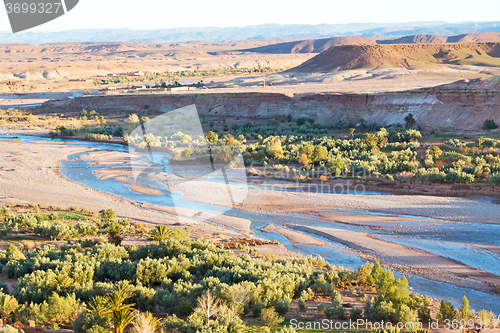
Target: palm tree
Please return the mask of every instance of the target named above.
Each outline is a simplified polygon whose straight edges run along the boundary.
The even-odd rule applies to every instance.
[[[148,239],[156,241],[161,242],[168,239],[172,237],[173,232],[170,228],[169,230],[165,225],[159,225],[154,229],[150,231]]]
[[[352,139],[353,135],[353,134],[355,130],[355,128],[349,128],[349,130],[348,131],[351,136]]]
[[[108,237],[109,242],[110,242],[116,245],[120,245],[122,242],[124,238],[125,229],[124,226],[119,223],[115,222],[109,225],[107,229]]]
[[[134,320],[134,316],[133,312],[128,309],[120,309],[119,311],[115,311],[111,316],[110,320],[114,327],[116,333],[123,333],[124,329]]]
[[[115,284],[113,291],[104,297],[104,300],[109,311],[119,311],[123,309],[128,309],[132,308],[135,304],[125,304],[125,301],[129,298],[134,295],[134,287],[126,282],[124,281],[120,281]]]
[[[114,329],[116,333],[122,333],[125,328],[133,321],[134,317],[132,307],[136,304],[132,303],[124,303],[134,294],[134,287],[124,281],[119,281],[114,287],[112,291],[105,296],[97,296],[93,298],[89,304],[89,311],[93,311],[102,317],[107,317],[113,325]]]
[[[3,321],[5,322],[9,317],[18,307],[18,301],[13,297],[9,295],[3,295],[0,299],[0,314]]]
[[[89,305],[88,312],[93,312],[97,314],[102,317],[104,317],[107,310],[105,299],[103,296],[95,296],[90,300]]]

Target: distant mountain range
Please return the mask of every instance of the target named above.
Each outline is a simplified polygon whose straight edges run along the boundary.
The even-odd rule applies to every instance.
[[[238,51],[275,54],[298,53],[320,53],[334,46],[349,45],[384,44],[424,44],[447,43],[460,43],[483,42],[500,42],[500,32],[484,32],[482,33],[474,33],[451,36],[423,35],[413,35],[390,39],[382,39],[374,37],[338,37],[318,39],[302,40],[278,43],[252,48],[240,50]]]
[[[226,42],[253,39],[309,39],[339,37],[345,36],[356,37],[393,38],[411,35],[428,35],[449,36],[473,33],[488,32],[500,32],[500,21],[498,22],[465,22],[457,23],[435,22],[383,23],[322,24],[318,25],[288,25],[270,24],[241,27],[216,28],[216,27],[149,30],[114,29],[92,29],[55,32],[0,33],[0,43],[27,43],[36,45],[48,43],[77,42],[126,41],[145,41],[159,43],[179,43],[203,40],[213,42]]]

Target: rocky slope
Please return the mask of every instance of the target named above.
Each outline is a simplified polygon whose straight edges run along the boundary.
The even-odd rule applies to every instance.
[[[183,94],[93,96],[78,98],[62,103],[66,106],[89,109],[116,109],[137,112],[143,109],[145,105],[165,112],[189,105],[195,104],[199,112],[204,114],[249,117],[270,117],[291,114],[295,117],[318,117],[323,121],[335,122],[340,121],[358,122],[360,118],[365,118],[368,122],[385,126],[391,124],[404,123],[404,117],[409,113],[413,114],[419,126],[425,129],[454,128],[469,129],[480,129],[485,119],[493,119],[500,124],[500,80],[496,79],[461,81],[446,85],[409,91],[372,94],[336,94],[332,93],[287,95],[283,94],[263,93],[214,93],[203,91],[195,93]],[[47,102],[46,106],[56,106],[56,102]]]
[[[441,64],[495,66],[500,66],[500,43],[462,43],[428,44],[370,45],[348,45],[333,47],[319,54],[295,68],[288,70],[292,72],[304,73],[325,72],[364,68],[419,68],[434,67]]]
[[[384,39],[373,37],[339,37],[319,39],[314,39],[294,41],[279,43],[242,50],[241,51],[261,53],[269,53],[273,54],[288,53],[319,53],[324,51],[331,47],[345,45],[380,44],[418,44],[451,43],[489,42],[500,42],[500,32],[485,32],[483,33],[474,33],[451,36],[441,36],[429,34],[420,34],[404,36],[399,38],[388,39]]]

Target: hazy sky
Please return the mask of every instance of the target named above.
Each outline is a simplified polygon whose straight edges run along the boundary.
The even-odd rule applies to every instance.
[[[270,23],[289,24],[304,24],[378,22],[445,21],[449,22],[472,21],[500,21],[500,0],[412,0],[286,0],[157,0],[80,0],[79,4],[72,11],[60,18],[29,31],[59,31],[75,29],[107,28],[156,29],[168,28],[217,26],[215,27],[244,26]],[[0,8],[0,31],[11,31],[4,8]]]

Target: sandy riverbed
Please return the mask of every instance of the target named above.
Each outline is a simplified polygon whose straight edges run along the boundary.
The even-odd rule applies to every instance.
[[[61,144],[43,144],[0,141],[0,158],[2,162],[0,166],[0,206],[6,205],[12,202],[25,203],[40,203],[45,206],[52,205],[67,207],[73,206],[84,207],[97,212],[102,209],[113,208],[121,218],[130,218],[138,222],[154,225],[161,224],[172,226],[178,223],[178,217],[151,210],[140,208],[136,203],[71,182],[59,175],[59,163],[69,155],[80,152],[90,152],[95,149]],[[194,236],[209,235],[215,232],[221,234],[223,238],[241,238],[239,234],[223,227],[199,221],[196,228],[190,231]]]

